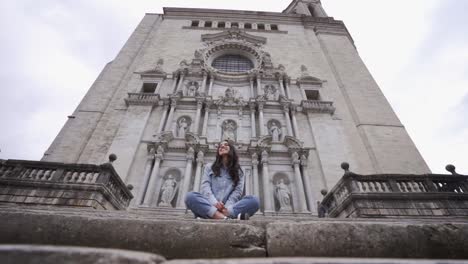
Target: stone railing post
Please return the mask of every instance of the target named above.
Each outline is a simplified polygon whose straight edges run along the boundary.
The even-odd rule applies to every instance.
[[[179,194],[178,203],[178,207],[180,208],[184,208],[185,206],[184,202],[186,193],[188,192],[192,173],[192,166],[194,158],[194,150],[191,146],[187,151],[186,158],[187,159],[183,182],[181,190]]]
[[[204,155],[203,151],[199,151],[197,155],[196,163],[197,163],[195,178],[193,187],[193,191],[198,192],[199,192],[201,181],[202,170],[204,162]]]
[[[159,190],[157,190],[157,185],[159,176],[160,164],[163,159],[164,150],[163,150],[162,146],[159,146],[154,157],[155,159],[153,167],[146,192],[144,196],[143,203],[144,206],[151,206],[153,203],[153,197],[155,196],[155,192]],[[155,204],[158,201],[154,201]]]

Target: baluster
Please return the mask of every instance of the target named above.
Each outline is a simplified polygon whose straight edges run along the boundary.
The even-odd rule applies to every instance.
[[[368,182],[369,190],[369,192],[373,192],[374,191],[374,187],[373,182]]]
[[[72,181],[72,177],[73,171],[69,170],[68,170],[65,175],[64,180],[64,181],[68,182]]]
[[[40,180],[41,180],[41,179],[43,175],[44,171],[43,169],[39,169],[37,172],[36,176],[35,174],[35,179]]]
[[[93,176],[93,178],[91,182],[94,183],[96,183],[99,176],[99,172],[95,172]]]
[[[367,185],[366,187],[367,182],[362,182],[362,188],[363,192],[367,192]]]
[[[42,180],[47,180],[45,181],[49,180],[49,175],[50,177],[51,170],[45,170],[45,171],[41,179]]]

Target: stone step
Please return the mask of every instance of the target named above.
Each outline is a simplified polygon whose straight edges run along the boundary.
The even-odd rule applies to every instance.
[[[405,263],[410,264],[452,264],[467,263],[466,260],[442,260],[376,259],[354,258],[255,258],[233,259],[209,259],[183,260],[177,259],[168,261],[163,257],[159,255],[143,252],[114,249],[92,248],[84,247],[47,246],[41,245],[0,245],[0,263],[5,264],[34,264],[38,263],[45,264],[70,263],[81,264],[105,263],[120,264],[212,264],[287,264],[401,264]]]
[[[34,209],[0,207],[0,244],[45,244],[125,249],[159,254],[169,259],[264,257],[352,257],[379,258],[436,258],[461,259],[468,258],[467,244],[468,230],[468,223],[467,219],[417,220],[413,219],[381,220],[356,219],[352,221],[329,219],[317,219],[306,221],[276,220],[251,220],[247,221],[229,220],[207,220],[159,218],[148,212],[113,212],[62,208],[58,210],[50,208]]]

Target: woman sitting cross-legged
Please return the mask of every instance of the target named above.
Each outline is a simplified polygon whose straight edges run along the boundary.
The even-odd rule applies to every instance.
[[[195,217],[207,219],[226,219],[230,218],[247,219],[258,211],[259,207],[259,201],[257,197],[253,196],[246,196],[242,198],[245,178],[243,172],[240,167],[237,154],[233,145],[226,141],[222,141],[218,148],[215,163],[206,165],[201,186],[201,193],[195,192],[190,192],[186,194],[185,201],[186,206],[194,213]]]

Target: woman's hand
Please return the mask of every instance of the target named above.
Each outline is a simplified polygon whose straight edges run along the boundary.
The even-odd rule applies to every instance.
[[[224,208],[224,203],[220,202],[217,202],[214,206],[216,207],[218,211],[222,211],[225,207]]]

